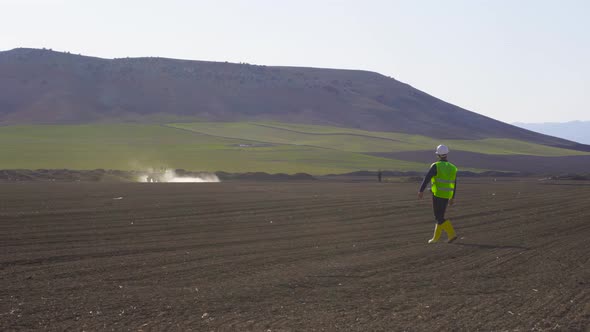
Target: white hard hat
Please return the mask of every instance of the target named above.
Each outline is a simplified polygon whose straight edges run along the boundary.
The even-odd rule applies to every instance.
[[[447,146],[443,145],[439,145],[436,149],[436,154],[439,155],[445,155],[449,153],[449,148]]]

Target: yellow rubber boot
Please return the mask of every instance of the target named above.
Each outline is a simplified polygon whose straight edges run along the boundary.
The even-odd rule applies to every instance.
[[[443,230],[447,233],[448,238],[447,243],[451,243],[457,239],[457,237],[454,229],[451,223],[450,219],[447,219],[441,226]]]
[[[428,241],[428,243],[436,243],[439,239],[441,235],[443,229],[440,224],[436,224],[435,227],[433,238]]]

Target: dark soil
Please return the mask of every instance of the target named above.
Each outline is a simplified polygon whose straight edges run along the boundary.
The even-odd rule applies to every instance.
[[[454,244],[426,244],[434,229],[429,200],[416,200],[417,183],[247,182],[192,184],[89,183],[3,183],[0,192],[0,330],[94,330],[293,331],[553,331],[586,331],[590,326],[590,200],[588,184],[577,182],[545,182],[514,179],[462,179],[456,204],[447,211],[460,237]]]
[[[449,160],[460,167],[467,168],[492,169],[501,171],[541,174],[572,173],[589,173],[590,155],[551,157],[524,155],[494,155],[470,152],[466,151],[453,151],[449,156]],[[405,152],[385,153],[370,153],[372,155],[400,160],[412,161],[426,163],[433,162],[436,160],[432,151],[403,151]]]
[[[15,170],[0,170],[0,181],[7,182],[31,182],[35,181],[64,182],[138,182],[139,177],[148,174],[148,172],[140,171],[104,170],[105,169],[85,170],[55,169],[39,169],[35,170],[21,169]],[[183,169],[176,169],[175,172],[178,177],[210,177],[213,173],[222,181],[244,180],[251,181],[271,181],[316,180],[313,176],[306,173],[288,174],[279,173],[275,174],[271,174],[263,172],[237,173],[215,172],[217,173],[187,171]]]

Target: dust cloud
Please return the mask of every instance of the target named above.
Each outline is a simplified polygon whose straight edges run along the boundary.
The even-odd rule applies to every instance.
[[[198,176],[186,177],[188,176],[179,176],[174,170],[168,169],[161,171],[150,169],[146,173],[138,177],[138,182],[150,182],[173,183],[205,183],[220,182],[219,178],[214,174],[201,174]]]

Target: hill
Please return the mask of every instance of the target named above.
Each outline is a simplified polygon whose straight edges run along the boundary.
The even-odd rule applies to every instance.
[[[449,139],[508,138],[541,144],[585,150],[590,148],[568,141],[532,132],[476,114],[445,102],[392,78],[366,71],[310,68],[260,66],[256,65],[153,58],[104,59],[38,49],[15,49],[0,53],[0,124],[67,124],[117,122],[242,121],[277,121],[285,123],[315,124],[384,132],[395,132]]]

